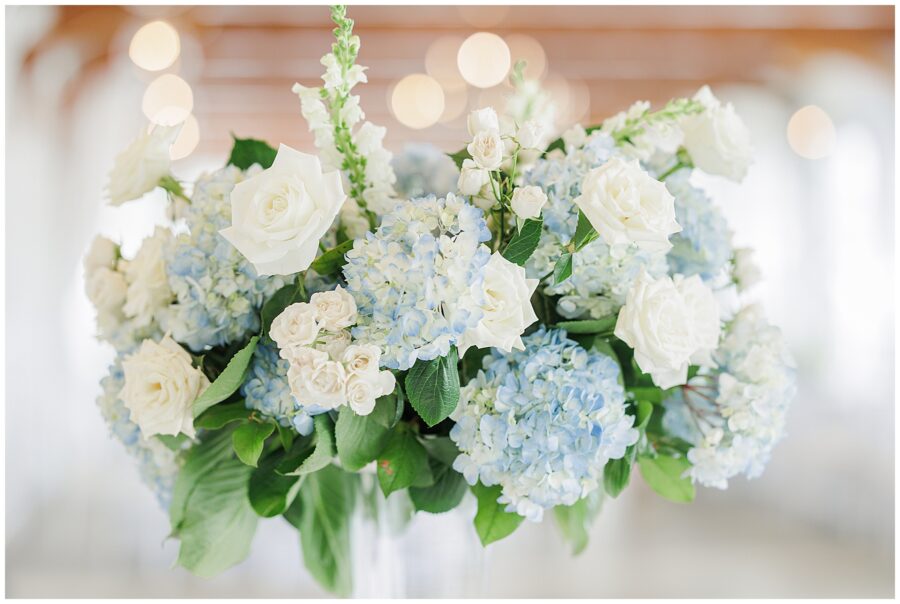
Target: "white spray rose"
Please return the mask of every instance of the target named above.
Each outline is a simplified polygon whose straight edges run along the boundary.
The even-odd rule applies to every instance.
[[[357,309],[354,298],[344,289],[338,285],[335,290],[316,293],[311,296],[310,303],[316,310],[316,317],[320,327],[329,331],[337,331],[355,324],[357,317]]]
[[[347,403],[356,414],[362,416],[370,414],[374,409],[377,398],[392,393],[396,384],[392,372],[384,370],[363,374],[353,374],[349,376],[347,383]]]
[[[527,279],[525,269],[509,261],[498,253],[494,253],[486,265],[483,285],[484,301],[481,307],[483,315],[477,326],[464,332],[459,344],[459,354],[463,355],[470,346],[481,348],[495,347],[509,353],[514,348],[520,350],[524,348],[521,335],[527,327],[536,321],[537,317],[531,305],[530,299],[539,283],[539,279]]]
[[[118,258],[119,251],[119,246],[109,239],[102,236],[96,236],[92,242],[90,247],[83,259],[83,264],[86,274],[90,274],[93,269],[102,268],[114,268]]]
[[[381,351],[377,346],[368,344],[351,344],[344,352],[342,360],[348,372],[355,375],[360,375],[373,373],[377,373],[379,370]]]
[[[636,161],[627,161],[614,157],[601,166],[590,171],[584,178],[581,194],[574,201],[585,215],[603,240],[610,246],[634,244],[647,251],[668,251],[671,247],[668,236],[681,230],[675,218],[674,198],[663,184],[644,171]]]
[[[86,292],[88,297],[100,314],[113,313],[120,313],[125,302],[128,288],[124,275],[110,268],[101,267],[93,270],[86,279]]]
[[[135,325],[139,327],[149,325],[159,311],[169,304],[173,295],[168,282],[164,255],[165,247],[173,235],[170,230],[158,226],[153,235],[144,240],[134,259],[125,263],[125,275],[128,286],[125,304],[123,308],[125,316],[135,319]]]
[[[109,175],[108,192],[111,205],[118,205],[138,198],[157,187],[161,178],[169,174],[171,162],[170,149],[182,126],[166,126],[156,125],[149,132],[145,130],[124,150],[115,159],[114,166]]]
[[[536,120],[529,120],[520,126],[517,133],[517,140],[522,149],[527,150],[535,150],[539,149],[543,146],[544,134],[543,128]]]
[[[327,353],[331,359],[336,361],[341,359],[345,351],[351,342],[351,336],[348,330],[341,330],[336,332],[325,332],[320,334],[317,338],[316,348]]]
[[[744,291],[750,288],[756,284],[761,280],[761,272],[754,258],[754,250],[750,248],[738,248],[734,250],[733,263],[734,263],[733,276],[739,290]]]
[[[723,105],[712,93],[708,86],[704,86],[693,97],[705,107],[702,113],[686,116],[683,121],[684,145],[696,167],[710,174],[721,175],[738,182],[743,179],[752,160],[753,151],[751,141],[750,131],[730,103]]]
[[[476,134],[472,142],[467,146],[467,150],[478,167],[487,170],[492,171],[500,169],[503,159],[504,145],[498,130],[485,130]]]
[[[288,306],[272,321],[269,331],[269,335],[279,348],[281,357],[285,359],[290,360],[294,358],[298,350],[314,343],[318,335],[320,327],[317,321],[317,309],[310,303],[300,302]]]
[[[260,173],[237,184],[231,192],[232,226],[222,230],[221,234],[251,262],[259,275],[288,275],[307,269],[315,258],[320,238],[326,233],[346,198],[339,171],[324,173],[318,158],[281,145],[272,166]]]
[[[562,137],[566,150],[569,151],[583,146],[587,140],[587,134],[585,129],[581,125],[577,124],[563,132]]]
[[[459,193],[469,196],[475,196],[480,194],[483,188],[489,184],[490,177],[488,171],[480,168],[476,164],[473,159],[465,159],[463,162],[457,184]]]
[[[157,434],[174,435],[182,433],[194,438],[192,403],[209,385],[209,381],[203,373],[192,366],[190,355],[167,334],[159,343],[149,339],[143,341],[138,351],[123,360],[124,387],[119,396],[130,413],[130,417],[140,428],[142,435],[146,438]]]
[[[655,384],[664,389],[686,383],[689,364],[709,364],[711,353],[717,345],[720,331],[719,310],[712,292],[697,275],[686,278],[678,274],[673,278],[665,276],[655,280],[643,269],[627,294],[626,303],[620,310],[614,334],[634,349],[634,358],[641,370],[651,375]]]
[[[498,116],[495,110],[489,107],[474,110],[470,113],[467,119],[467,124],[469,135],[473,137],[482,132],[487,131],[495,131],[499,132],[500,126]]]
[[[346,387],[347,377],[343,365],[338,362],[330,360],[327,353],[307,348],[305,353],[298,355],[292,362],[288,372],[288,381],[293,395],[299,404],[306,406],[315,406],[325,409],[334,409],[346,403]]]
[[[539,186],[530,185],[516,188],[512,196],[511,203],[512,211],[521,219],[536,218],[540,215],[541,210],[547,201],[547,196]]]

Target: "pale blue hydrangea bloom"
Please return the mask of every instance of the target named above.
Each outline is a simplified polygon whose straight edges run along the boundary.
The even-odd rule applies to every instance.
[[[142,437],[138,425],[130,420],[130,414],[119,396],[124,384],[124,374],[121,368],[121,355],[109,369],[109,374],[100,381],[102,390],[97,400],[101,413],[114,437],[124,445],[131,456],[136,460],[142,480],[152,489],[162,507],[167,509],[171,500],[172,491],[180,466],[179,456],[155,438],[146,439]]]
[[[241,388],[241,393],[245,398],[245,403],[248,408],[255,409],[279,422],[283,427],[293,426],[300,435],[307,435],[313,432],[313,416],[327,411],[310,406],[301,407],[293,397],[288,381],[287,374],[290,365],[288,361],[280,358],[277,347],[262,342],[255,350],[246,381]]]
[[[542,329],[522,339],[526,349],[506,354],[494,350],[484,361],[484,370],[461,389],[460,402],[452,417],[457,422],[449,434],[461,451],[453,466],[471,484],[502,485],[502,494],[498,501],[507,504],[506,509],[539,522],[544,511],[557,505],[571,505],[600,487],[606,461],[623,457],[627,448],[638,440],[638,431],[633,428],[634,417],[625,413],[625,392],[618,380],[620,372],[616,361],[596,351],[587,351],[568,338],[564,331]]]
[[[694,481],[709,487],[727,488],[728,479],[740,474],[753,479],[762,473],[774,447],[784,435],[787,412],[796,392],[796,383],[794,363],[779,330],[766,321],[759,306],[750,306],[739,312],[726,327],[725,333],[715,354],[716,368],[696,377],[664,402],[663,426],[668,432],[694,445],[688,452],[688,460],[693,464],[688,473]]]
[[[245,339],[248,334],[259,329],[259,309],[270,296],[287,282],[282,276],[260,277],[242,254],[220,235],[219,231],[231,224],[230,193],[236,183],[260,168],[256,166],[245,174],[233,165],[198,178],[191,201],[184,210],[184,217],[190,232],[177,237],[167,253],[167,272],[170,286],[177,299],[161,318],[163,329],[170,331],[174,339],[196,351]]]
[[[481,318],[480,307],[484,268],[490,257],[490,250],[481,243],[491,237],[482,212],[459,197],[449,194],[445,198],[425,197],[403,202],[385,216],[377,231],[355,241],[353,249],[346,254],[347,263],[343,268],[348,290],[355,299],[360,317],[352,331],[353,339],[382,348],[382,366],[403,370],[410,368],[417,359],[429,360],[446,355],[466,330],[476,325]]]
[[[392,163],[397,180],[394,186],[399,197],[410,198],[432,195],[442,197],[451,192],[455,192],[459,175],[459,171],[452,159],[435,146],[430,144],[415,143],[406,145],[401,153],[395,156]]]
[[[624,304],[626,294],[643,266],[655,278],[668,272],[664,253],[645,252],[634,245],[615,257],[611,256],[609,246],[599,238],[574,254],[572,276],[558,285],[552,285],[552,277],[548,277],[543,290],[547,295],[558,296],[557,311],[566,318],[602,317],[615,312]],[[580,194],[584,177],[592,169],[605,163],[615,153],[613,140],[608,135],[593,133],[583,148],[571,150],[568,155],[539,160],[531,171],[526,174],[525,184],[540,186],[548,196],[548,203],[543,207],[544,229],[539,246],[526,265],[529,278],[540,278],[551,273],[564,247],[574,235],[578,218],[578,209],[573,200]]]
[[[731,237],[725,218],[719,209],[703,191],[690,183],[691,172],[687,170],[680,170],[667,178],[665,182],[668,189],[675,198],[676,220],[683,230],[669,238],[673,246],[667,257],[671,273],[680,273],[688,276],[696,274],[705,280],[712,280],[724,270],[732,255]]]

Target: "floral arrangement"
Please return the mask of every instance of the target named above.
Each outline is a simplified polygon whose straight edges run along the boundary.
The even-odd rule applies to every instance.
[[[576,126],[554,139],[538,86],[514,72],[515,95],[504,111],[482,108],[468,116],[468,146],[448,157],[417,147],[395,159],[382,145],[385,129],[366,121],[353,87],[366,82],[365,69],[355,63],[359,44],[343,6],[333,8],[336,42],[323,60],[323,87],[293,87],[318,149],[316,156],[250,139],[236,139],[227,165],[187,186],[170,174],[168,150],[178,130],[157,126],[145,132],[117,158],[108,189],[112,204],[132,203],[157,186],[168,191],[174,228],[159,227],[130,259],[109,239],[97,238],[84,259],[87,293],[97,310],[99,337],[114,346],[118,355],[102,385],[99,406],[114,435],[125,444],[171,518],[172,536],[180,541],[179,564],[204,577],[213,575],[246,558],[259,518],[282,516],[298,531],[305,563],[315,578],[337,594],[351,591],[349,520],[364,497],[407,497],[415,511],[437,514],[453,509],[470,491],[478,501],[474,527],[485,546],[510,534],[526,519],[538,523],[549,511],[578,551],[604,496],[616,497],[627,487],[635,467],[652,490],[675,502],[691,501],[697,485],[724,489],[735,476],[757,477],[784,433],[786,411],[795,391],[793,363],[779,332],[743,294],[758,277],[748,250],[734,249],[724,215],[690,177],[695,170],[740,181],[752,158],[748,130],[731,105],[720,103],[707,88],[655,111],[643,102],[588,129]]]

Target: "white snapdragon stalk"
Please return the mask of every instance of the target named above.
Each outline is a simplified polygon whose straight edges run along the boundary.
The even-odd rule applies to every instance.
[[[700,169],[711,174],[721,175],[735,181],[742,181],[752,160],[752,148],[750,132],[743,120],[738,116],[732,104],[722,104],[713,94],[708,86],[703,86],[693,98],[703,106],[703,112],[687,116],[683,121],[684,144],[694,164]]]
[[[169,126],[155,125],[149,131],[145,130],[124,150],[116,157],[114,166],[109,175],[108,193],[111,205],[117,205],[139,198],[159,185],[161,179],[169,175],[171,162],[170,149],[179,133],[181,126]]]
[[[201,371],[193,367],[190,355],[167,334],[160,342],[144,340],[137,352],[126,358],[122,364],[125,385],[120,395],[125,406],[130,412],[131,418],[140,428],[142,435],[146,438],[157,434],[174,435],[181,433],[193,438],[195,434],[192,409],[193,402],[209,385],[209,381]]]
[[[237,184],[231,192],[232,225],[220,233],[248,259],[260,275],[289,275],[307,269],[315,258],[321,237],[327,232],[345,199],[340,172],[324,172],[318,158],[281,145],[271,167]]]

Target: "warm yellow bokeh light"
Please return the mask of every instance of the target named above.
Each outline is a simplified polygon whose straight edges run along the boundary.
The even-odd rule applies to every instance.
[[[799,156],[809,159],[820,159],[826,157],[832,153],[836,144],[836,132],[832,121],[826,112],[816,105],[808,105],[796,111],[790,119],[787,128],[787,138],[791,147]]]
[[[149,71],[157,71],[169,68],[177,59],[181,50],[179,34],[170,24],[164,21],[153,21],[144,25],[134,34],[129,47],[129,56],[137,66]]]
[[[526,67],[524,73],[526,78],[531,79],[540,79],[545,73],[547,65],[547,61],[545,51],[539,42],[530,36],[519,34],[513,34],[506,37],[505,40],[509,48],[513,64],[522,59],[526,62]]]
[[[193,110],[193,95],[190,86],[181,78],[173,74],[164,74],[153,81],[147,88],[144,95],[142,104],[143,112],[152,122],[164,125],[173,125],[183,122]]]
[[[458,68],[462,76],[469,84],[481,88],[488,88],[503,82],[511,66],[510,51],[505,41],[495,34],[487,32],[478,32],[468,37],[460,47],[457,57]]]
[[[395,85],[391,97],[391,108],[396,118],[405,126],[416,129],[426,128],[436,123],[441,117],[445,109],[444,93],[439,83],[433,78],[425,74],[412,74],[403,78]]]
[[[457,64],[457,56],[464,39],[456,36],[443,36],[433,41],[429,47],[425,57],[425,67],[426,73],[438,81],[445,91],[451,91],[462,90],[466,88],[466,83],[459,71]]]
[[[199,125],[197,120],[192,113],[186,118],[178,136],[170,149],[170,156],[172,160],[181,159],[191,154],[197,146],[199,142]]]

